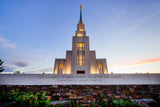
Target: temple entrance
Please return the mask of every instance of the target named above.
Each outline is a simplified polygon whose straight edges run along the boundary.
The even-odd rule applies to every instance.
[[[85,74],[85,71],[77,71],[77,74]]]

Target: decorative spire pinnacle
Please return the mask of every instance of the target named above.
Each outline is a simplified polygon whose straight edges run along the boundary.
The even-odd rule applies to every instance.
[[[82,10],[82,5],[80,3],[80,10]]]
[[[76,36],[86,36],[85,25],[83,24],[82,17],[82,5],[80,5],[80,19],[78,25],[77,23],[77,27]]]
[[[82,21],[82,5],[80,5],[80,21]]]

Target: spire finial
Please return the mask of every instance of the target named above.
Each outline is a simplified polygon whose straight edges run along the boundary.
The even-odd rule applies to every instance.
[[[82,5],[80,3],[80,21],[82,21]]]
[[[82,5],[80,3],[80,10],[82,10]]]

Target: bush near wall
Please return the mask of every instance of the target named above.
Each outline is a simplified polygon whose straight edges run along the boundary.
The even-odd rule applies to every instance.
[[[11,89],[11,91],[6,93],[7,92],[1,92],[0,95],[0,102],[1,106],[6,103],[6,104],[8,103],[9,106],[9,103],[7,102],[14,102],[11,106],[20,106],[24,107],[22,106],[31,107],[41,107],[39,106],[43,107],[42,106],[46,107],[49,106],[50,102],[51,102],[51,98],[50,96],[46,96],[46,92],[40,93],[38,92],[34,94],[33,92],[20,92],[18,88],[16,91],[12,91]]]
[[[88,104],[89,103],[81,104],[79,102],[75,102],[71,100],[70,99],[69,103],[61,104],[63,103],[58,104],[54,104],[50,105],[51,101],[51,97],[50,96],[46,96],[46,92],[40,93],[38,92],[34,94],[33,92],[20,92],[19,89],[16,89],[16,91],[11,91],[7,93],[3,92],[0,93],[0,98],[1,106],[3,106],[3,103],[7,102],[11,102],[15,101],[15,103],[9,106],[13,106],[30,107],[47,107],[51,106],[56,107],[138,107],[138,105],[136,103],[129,99],[123,99],[117,100],[109,99],[111,100],[104,99],[104,96],[102,95],[100,95],[100,101],[92,101],[92,103]],[[62,98],[59,100],[62,101]]]

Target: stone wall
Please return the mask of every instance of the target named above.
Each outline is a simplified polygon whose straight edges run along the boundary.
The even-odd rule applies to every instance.
[[[73,74],[65,75],[61,74],[57,75],[49,74],[0,74],[0,85],[139,85],[160,85],[160,74]]]
[[[93,100],[93,98],[97,100],[99,100],[99,96],[102,94],[104,95],[106,99],[109,99],[113,97],[113,99],[119,99],[124,98],[135,99],[150,98],[154,99],[158,101],[160,100],[160,85],[38,85],[40,86],[34,85],[27,86],[25,85],[1,85],[0,88],[0,92],[4,92],[2,91],[8,92],[12,90],[12,91],[16,91],[17,89],[20,91],[30,92],[31,91],[36,93],[37,92],[41,92],[46,91],[48,96],[53,96],[51,97],[55,100],[59,100],[59,97],[63,97],[64,100],[73,99],[86,101],[89,100]]]
[[[0,92],[4,91],[7,92],[11,90],[16,90],[17,88],[21,91],[30,92],[28,91],[39,92],[46,91],[48,96],[52,96],[55,100],[59,98],[60,97],[62,97],[67,100],[68,99],[77,99],[85,101],[89,100],[94,98],[98,100],[98,99],[101,94],[105,95],[106,99],[113,97],[114,99],[127,98],[152,98],[156,100],[160,100],[160,74],[109,74],[103,75],[105,74],[92,75],[90,74],[86,75],[82,74],[74,75],[67,75],[39,74],[0,74]]]

